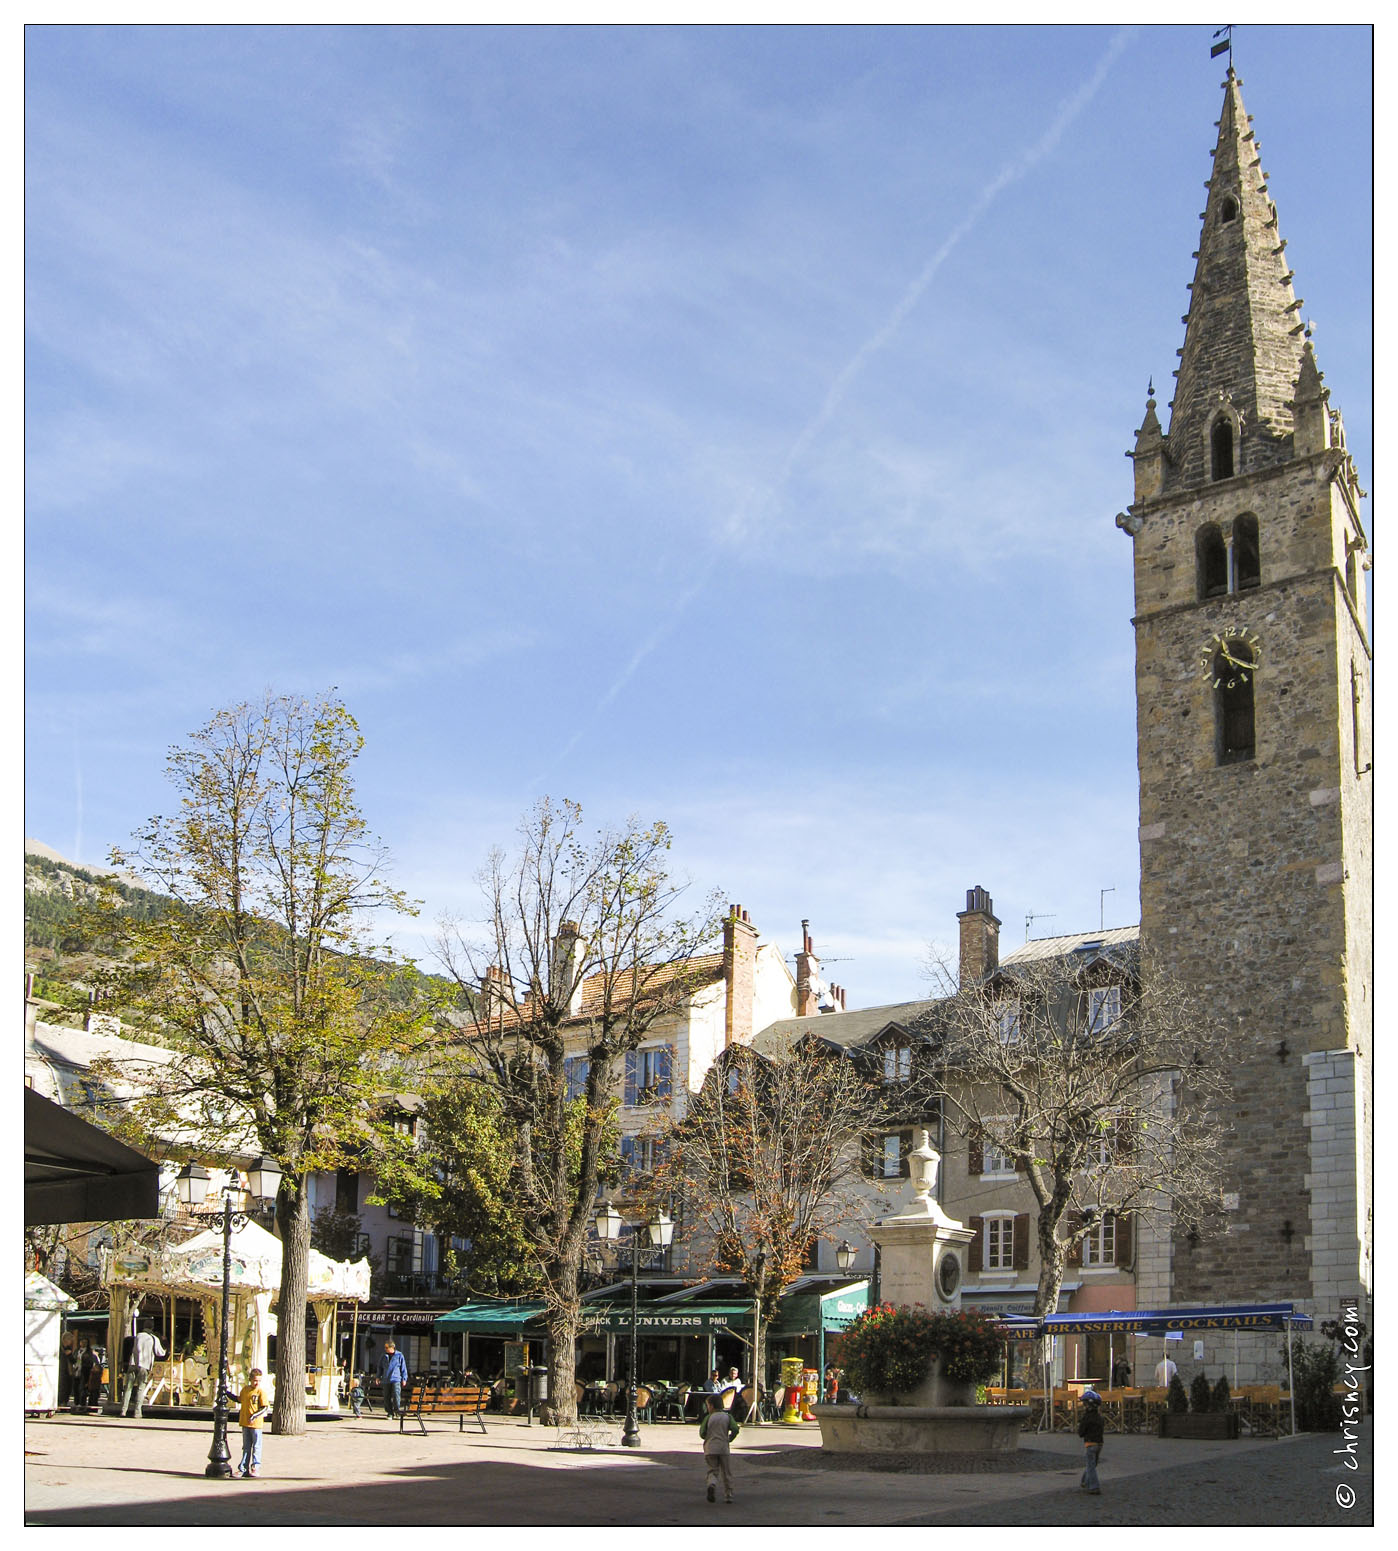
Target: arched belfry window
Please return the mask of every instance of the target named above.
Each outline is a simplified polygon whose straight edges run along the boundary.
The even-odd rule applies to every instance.
[[[1234,591],[1240,591],[1259,586],[1261,581],[1260,568],[1260,550],[1258,520],[1253,514],[1243,514],[1234,519],[1232,540],[1234,577]]]
[[[1214,696],[1217,764],[1222,765],[1250,761],[1255,757],[1254,684],[1257,658],[1255,650],[1239,641],[1215,654],[1212,680]]]
[[[1220,224],[1228,224],[1237,218],[1239,211],[1239,207],[1236,201],[1231,197],[1224,197],[1220,207]]]
[[[1213,425],[1210,435],[1211,479],[1217,481],[1233,477],[1235,470],[1234,431],[1232,423],[1222,415]]]
[[[1201,600],[1226,594],[1228,590],[1228,560],[1226,547],[1219,527],[1215,524],[1207,524],[1200,529],[1196,536],[1198,595]]]

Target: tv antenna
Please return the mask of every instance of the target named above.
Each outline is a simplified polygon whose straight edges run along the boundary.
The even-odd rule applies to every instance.
[[[1032,924],[1035,920],[1055,918],[1056,913],[1040,913],[1030,912],[1026,914],[1025,941],[1029,942]]]

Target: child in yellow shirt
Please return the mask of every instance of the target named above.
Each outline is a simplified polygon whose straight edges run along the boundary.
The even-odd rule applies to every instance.
[[[249,1380],[239,1395],[240,1423],[242,1434],[242,1456],[237,1474],[243,1478],[257,1476],[261,1455],[261,1439],[264,1419],[271,1400],[262,1385],[262,1371],[256,1367],[250,1371]]]

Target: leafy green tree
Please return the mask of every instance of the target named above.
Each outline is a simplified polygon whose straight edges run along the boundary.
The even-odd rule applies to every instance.
[[[311,1239],[306,1182],[311,1172],[338,1168],[361,1149],[376,1093],[401,1084],[400,1061],[417,1046],[428,1003],[394,996],[396,971],[364,936],[367,911],[410,911],[410,903],[384,880],[384,848],[371,837],[357,805],[351,771],[363,741],[353,717],[339,700],[270,696],[226,709],[170,754],[169,775],[180,801],[176,814],[152,819],[113,859],[178,907],[146,920],[112,908],[110,926],[128,962],[110,972],[140,987],[134,1000],[149,1036],[178,1051],[181,1059],[154,1067],[125,1062],[120,1075],[136,1088],[131,1119],[148,1138],[184,1137],[186,1146],[234,1160],[259,1151],[271,1155],[284,1171],[275,1211],[283,1251],[273,1431],[304,1431],[304,1309]]]

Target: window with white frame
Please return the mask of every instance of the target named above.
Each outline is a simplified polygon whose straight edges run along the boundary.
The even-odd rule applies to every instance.
[[[633,1106],[668,1100],[671,1092],[671,1050],[669,1046],[656,1046],[628,1052],[626,1056],[624,1093],[624,1103]]]
[[[876,1179],[889,1179],[908,1176],[908,1155],[911,1148],[912,1134],[910,1129],[898,1132],[875,1134],[865,1140],[865,1166],[867,1175]]]
[[[1020,1037],[1020,1004],[1018,999],[1009,999],[998,1004],[998,1030],[1001,1043],[1007,1045],[1017,1044]]]
[[[890,1085],[909,1082],[911,1076],[912,1050],[909,1044],[888,1045],[882,1051],[883,1069],[883,1084]]]
[[[1097,1033],[1105,1032],[1114,1026],[1121,1016],[1121,986],[1114,985],[1090,989],[1088,993],[1088,1027],[1090,1032]]]
[[[652,1173],[666,1158],[666,1146],[663,1140],[646,1137],[622,1137],[621,1142],[621,1153],[624,1169],[634,1173]]]
[[[1014,1174],[1015,1170],[1014,1158],[997,1136],[1002,1139],[1009,1124],[1008,1117],[998,1117],[987,1123],[995,1134],[982,1131],[981,1140],[982,1154],[980,1171],[983,1176]]]
[[[1116,1262],[1115,1218],[1105,1214],[1094,1225],[1082,1241],[1082,1263],[1084,1267],[1095,1267],[1114,1266]]]
[[[987,1271],[1014,1270],[1014,1232],[1015,1218],[1013,1213],[986,1215],[984,1221],[984,1240],[982,1260],[983,1269]]]

